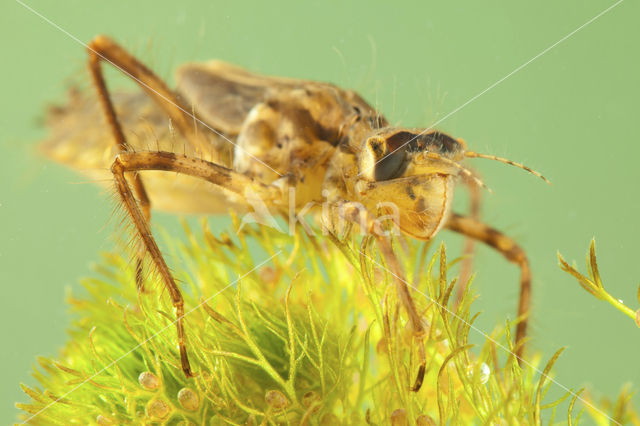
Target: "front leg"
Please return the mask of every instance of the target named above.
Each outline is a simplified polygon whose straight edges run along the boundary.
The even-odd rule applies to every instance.
[[[417,392],[421,387],[424,377],[426,366],[426,355],[423,340],[425,335],[425,331],[421,317],[417,310],[409,289],[408,284],[404,276],[404,272],[393,249],[388,235],[389,233],[376,218],[359,203],[344,201],[339,202],[334,205],[340,217],[352,223],[360,225],[367,234],[375,237],[383,257],[396,284],[398,296],[408,315],[415,337],[420,343],[418,349],[419,359],[420,363],[419,370],[411,390]],[[360,254],[366,256],[362,251]]]
[[[472,274],[474,256],[475,252],[475,239],[467,236],[464,243],[463,253],[464,259],[461,266],[455,300],[455,306],[459,305],[465,292]],[[478,221],[480,218],[481,196],[481,187],[466,175],[462,175],[462,181],[468,189],[469,199],[469,211],[468,216],[472,219]]]
[[[484,243],[492,247],[504,255],[506,259],[518,265],[521,269],[520,292],[518,306],[518,316],[521,321],[517,324],[515,337],[516,355],[520,361],[524,353],[524,340],[526,336],[531,295],[531,274],[528,259],[523,249],[512,239],[498,230],[494,229],[475,219],[457,214],[453,213],[449,219],[447,224],[447,228]]]

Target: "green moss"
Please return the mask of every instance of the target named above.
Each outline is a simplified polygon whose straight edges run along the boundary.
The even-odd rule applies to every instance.
[[[584,289],[595,297],[599,299],[607,302],[619,311],[635,321],[636,325],[640,328],[640,308],[635,311],[628,307],[620,300],[610,295],[605,289],[600,276],[597,263],[595,248],[595,240],[591,240],[590,247],[586,260],[588,276],[583,275],[577,270],[575,266],[570,266],[558,252],[558,257],[561,269],[573,276]],[[637,294],[638,301],[640,304],[640,285]]]
[[[184,291],[189,356],[197,378],[186,379],[180,368],[173,310],[168,295],[157,278],[150,278],[142,295],[135,290],[133,264],[127,256],[107,254],[98,268],[99,278],[84,279],[85,295],[69,298],[74,319],[65,348],[56,359],[40,358],[34,374],[41,388],[22,387],[32,401],[18,405],[29,424],[362,424],[536,424],[543,418],[552,422],[558,404],[565,400],[570,422],[576,398],[568,394],[556,402],[544,397],[552,383],[546,378],[560,351],[544,367],[538,354],[522,368],[504,348],[512,349],[508,323],[487,336],[481,348],[468,344],[468,335],[475,318],[472,290],[468,290],[458,307],[448,298],[456,282],[446,275],[450,265],[441,246],[426,263],[427,246],[414,241],[397,240],[395,249],[403,260],[408,282],[415,286],[414,298],[425,319],[427,334],[424,339],[427,358],[425,380],[419,392],[409,391],[419,369],[418,343],[396,298],[393,283],[374,244],[364,244],[364,255],[354,248],[361,242],[328,237],[287,236],[265,228],[246,228],[235,238],[213,236],[206,225],[197,235],[186,228],[186,244],[168,238],[167,256]],[[626,407],[625,403],[609,407],[607,413]]]

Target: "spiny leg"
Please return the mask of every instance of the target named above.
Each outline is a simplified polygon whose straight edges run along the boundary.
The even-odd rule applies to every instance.
[[[144,90],[169,117],[192,150],[196,152],[198,147],[203,148],[207,142],[202,137],[203,133],[197,133],[195,121],[190,120],[191,116],[188,109],[171,89],[157,76],[148,68],[110,38],[99,35],[88,44],[89,68],[104,112],[115,141],[121,152],[132,152],[131,148],[126,141],[122,128],[117,117],[113,103],[104,78],[101,65],[102,61],[107,61],[131,78]],[[134,174],[133,187],[141,206],[144,217],[148,222],[151,218],[150,201],[142,181],[138,174]],[[140,291],[144,291],[143,261],[144,254],[142,250],[137,256],[136,267],[136,285]]]
[[[97,53],[100,49],[98,41],[103,38],[97,37],[89,46],[89,69],[104,113],[114,138],[114,142],[121,152],[133,151],[131,147],[127,142],[121,125],[117,117],[113,103],[103,75],[102,69],[100,65],[100,57]],[[139,174],[133,175],[133,186],[141,207],[143,216],[147,222],[151,219],[150,202],[148,195]],[[138,291],[144,292],[144,280],[143,265],[144,251],[140,247],[136,260],[136,273],[135,278]]]
[[[88,44],[88,51],[90,58],[90,68],[97,86],[102,87],[105,95],[101,95],[101,102],[111,103],[107,94],[101,68],[101,62],[106,60],[136,82],[156,103],[169,117],[172,123],[185,138],[187,143],[194,151],[205,146],[206,142],[202,132],[198,132],[192,116],[191,108],[184,104],[172,90],[157,76],[147,67],[111,39],[100,34]],[[115,117],[112,105],[108,117]],[[119,141],[125,138],[120,134]],[[109,118],[112,130],[114,126]]]
[[[191,370],[186,350],[183,321],[184,311],[184,302],[181,294],[152,235],[148,220],[143,213],[128,184],[124,174],[126,169],[117,157],[111,168],[116,184],[116,188],[141,240],[156,266],[169,293],[176,312],[176,320],[178,339],[182,370],[187,377],[193,377],[194,375]]]
[[[414,333],[414,337],[420,342],[418,349],[419,359],[420,363],[419,370],[411,390],[417,392],[421,388],[424,377],[426,365],[426,355],[423,340],[425,332],[421,316],[417,311],[401,266],[389,240],[388,233],[383,227],[363,206],[358,203],[350,202],[341,202],[336,204],[339,216],[353,223],[364,225],[368,235],[373,235],[376,239],[383,257],[388,266],[396,284],[398,296],[408,315]]]
[[[188,378],[193,376],[187,354],[183,322],[184,312],[184,301],[181,293],[155,241],[148,221],[141,210],[140,205],[133,195],[124,173],[132,172],[136,173],[143,170],[159,170],[175,172],[201,178],[230,190],[240,195],[249,188],[268,202],[278,195],[278,189],[257,183],[243,175],[238,174],[229,169],[207,161],[180,156],[170,152],[140,152],[136,153],[126,152],[117,156],[111,168],[116,184],[117,190],[140,239],[143,243],[158,271],[169,293],[176,312],[176,321],[178,340],[182,370]]]
[[[488,226],[478,220],[453,213],[447,224],[447,228],[484,243],[494,248],[504,255],[506,259],[518,265],[521,270],[520,291],[518,307],[518,315],[521,319],[516,328],[515,342],[516,348],[516,355],[520,361],[524,353],[524,340],[526,333],[530,308],[531,288],[531,274],[528,259],[523,249],[512,239],[499,231]]]
[[[154,151],[152,152],[128,152],[119,154],[114,162],[121,164],[125,168],[125,172],[136,172],[147,170],[169,171],[187,175],[202,179],[224,188],[241,196],[245,195],[250,190],[252,195],[260,197],[266,203],[282,198],[282,191],[277,187],[264,184],[252,178],[236,172],[226,167],[201,159],[164,151]]]

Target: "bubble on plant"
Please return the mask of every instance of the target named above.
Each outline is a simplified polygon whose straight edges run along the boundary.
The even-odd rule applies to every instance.
[[[487,383],[491,373],[490,367],[484,362],[479,365],[475,366],[470,364],[467,368],[467,376],[471,379],[479,384],[483,384]]]

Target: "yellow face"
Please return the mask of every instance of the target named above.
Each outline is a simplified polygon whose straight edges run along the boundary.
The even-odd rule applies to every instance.
[[[452,138],[442,133],[433,131],[420,135],[418,131],[391,129],[385,129],[367,139],[359,158],[360,179],[355,186],[362,203],[370,210],[395,221],[400,230],[413,238],[428,240],[439,231],[446,221],[450,210],[456,179],[461,169],[459,163],[464,157],[464,142]]]

